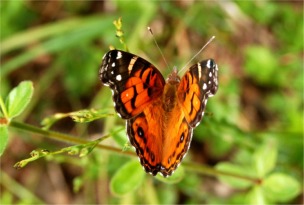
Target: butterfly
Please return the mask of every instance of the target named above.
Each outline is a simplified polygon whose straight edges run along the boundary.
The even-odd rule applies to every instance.
[[[218,67],[213,59],[204,60],[191,66],[181,79],[175,68],[165,81],[165,79],[156,67],[144,59],[136,55],[119,50],[111,50],[103,56],[102,63],[99,72],[99,76],[101,81],[104,85],[109,86],[112,91],[115,110],[121,118],[126,120],[126,128],[130,143],[135,147],[136,152],[145,171],[155,176],[159,172],[166,177],[171,175],[185,156],[189,148],[192,137],[193,130],[201,121],[206,105],[208,98],[214,95],[218,89]]]

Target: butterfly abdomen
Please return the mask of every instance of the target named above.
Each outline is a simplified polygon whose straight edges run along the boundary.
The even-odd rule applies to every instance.
[[[182,78],[179,77],[176,69],[170,74],[166,82],[158,69],[146,60],[136,55],[126,52],[118,50],[112,50],[104,55],[99,74],[101,82],[111,88],[116,111],[122,118],[127,120],[127,132],[130,142],[135,148],[141,163],[145,170],[155,176],[159,172],[165,176],[171,175],[185,156],[189,148],[192,136],[193,128],[199,124],[204,112],[208,98],[214,95],[218,88],[218,81],[217,76],[218,68],[214,61],[210,59],[197,63],[190,67]]]

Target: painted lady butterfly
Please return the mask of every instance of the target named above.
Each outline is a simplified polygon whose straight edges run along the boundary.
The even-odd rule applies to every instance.
[[[218,88],[218,68],[214,60],[210,59],[197,63],[190,67],[182,78],[179,77],[176,69],[170,74],[166,81],[158,69],[150,63],[139,56],[126,52],[118,50],[112,50],[104,55],[101,67],[99,73],[100,79],[103,84],[110,87],[113,92],[113,99],[117,113],[126,121],[127,132],[130,142],[135,148],[138,156],[142,165],[146,171],[154,175],[159,172],[164,176],[170,176],[183,159],[189,148],[192,136],[193,129],[200,123],[207,103],[207,99],[215,94]]]

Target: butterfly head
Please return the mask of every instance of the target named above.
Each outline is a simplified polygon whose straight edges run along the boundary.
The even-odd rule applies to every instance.
[[[178,74],[178,72],[176,66],[175,67],[174,65],[173,70],[171,74],[170,73],[167,79],[166,80],[167,83],[175,85],[173,84],[179,84],[180,82],[180,78]]]
[[[100,79],[103,84],[109,86],[113,93],[113,99],[116,111],[122,118],[127,120],[127,131],[130,142],[136,149],[136,151],[145,170],[155,176],[159,172],[166,177],[171,175],[181,162],[188,150],[191,142],[193,130],[199,123],[203,116],[208,98],[214,95],[218,88],[218,68],[214,60],[210,59],[202,61],[191,66],[186,72],[183,77],[179,77],[176,66],[165,81],[159,70],[145,59],[130,53],[118,50],[110,50],[103,58],[99,73]]]

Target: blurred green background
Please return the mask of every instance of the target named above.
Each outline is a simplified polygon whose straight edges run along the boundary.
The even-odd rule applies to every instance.
[[[12,168],[16,162],[28,157],[30,152],[35,149],[57,150],[69,145],[34,133],[27,132],[10,127],[9,142],[1,159],[1,204],[35,204],[39,203],[68,204],[127,203],[194,204],[293,203],[298,204],[303,203],[303,156],[303,1],[275,2],[271,1],[52,1],[0,1],[1,15],[1,82],[0,87],[1,97],[5,98],[11,89],[24,80],[31,80],[34,84],[34,96],[28,108],[15,120],[40,127],[43,119],[56,113],[65,113],[89,108],[108,109],[114,114],[110,89],[102,86],[99,80],[98,72],[102,57],[111,45],[119,49],[123,48],[116,36],[113,21],[122,18],[124,38],[130,52],[145,58],[156,66],[165,76],[170,73],[146,28],[150,26],[170,67],[181,68],[214,35],[215,39],[192,63],[209,58],[214,58],[219,67],[219,89],[217,94],[207,102],[207,114],[195,131],[189,152],[178,170],[182,173],[177,181],[163,180],[144,173],[136,158],[102,149],[96,149],[89,155],[82,158],[60,155],[38,160],[19,170]],[[91,140],[118,129],[124,129],[125,122],[115,115],[85,124],[75,123],[70,119],[63,119],[54,124],[51,129],[60,132]],[[239,174],[265,179],[272,173],[281,173],[291,178],[282,177],[280,182],[271,180],[268,186],[261,187],[256,184],[242,185],[226,179],[214,170],[234,171],[231,165],[235,165]],[[128,140],[123,130],[101,143],[122,149]],[[295,184],[296,189],[283,190],[290,197],[275,199],[275,193],[281,195],[280,188],[286,184]],[[193,162],[210,168],[198,173],[187,162]],[[129,179],[134,173],[141,173],[133,182]],[[119,188],[129,190],[119,194]],[[270,160],[266,160],[270,153],[274,153]],[[264,171],[259,176],[260,165]]]

